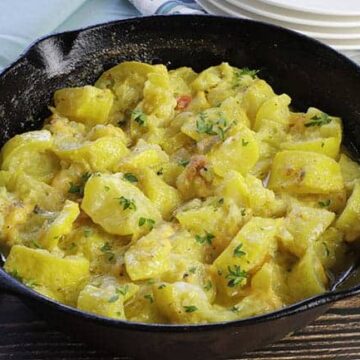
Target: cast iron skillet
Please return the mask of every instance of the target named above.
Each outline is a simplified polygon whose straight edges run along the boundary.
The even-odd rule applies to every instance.
[[[75,86],[93,83],[103,71],[124,60],[137,60],[153,63],[163,63],[172,68],[187,65],[198,71],[226,60],[234,66],[261,69],[261,76],[271,83],[277,92],[286,92],[293,98],[294,106],[302,111],[311,105],[342,117],[344,121],[345,143],[357,158],[360,147],[360,68],[343,56],[316,41],[284,29],[252,21],[220,17],[179,15],[168,17],[160,16],[113,22],[81,30],[49,36],[36,42],[20,59],[3,72],[0,78],[0,143],[18,133],[40,127],[44,118],[48,113],[47,107],[55,90],[67,86]],[[26,304],[59,328],[95,345],[111,350],[120,355],[143,359],[200,359],[235,358],[242,352],[270,343],[303,326],[325,311],[331,302],[360,293],[360,273],[357,268],[353,268],[349,277],[326,293],[272,313],[240,321],[203,325],[153,325],[112,320],[89,314],[52,301],[36,293],[5,273],[0,266],[0,287],[5,291],[19,296]]]

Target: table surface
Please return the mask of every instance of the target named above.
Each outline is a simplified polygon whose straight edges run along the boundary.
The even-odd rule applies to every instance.
[[[336,303],[327,313],[303,329],[275,344],[254,352],[244,354],[241,360],[259,359],[278,360],[360,360],[360,296]],[[83,344],[51,328],[26,307],[17,298],[0,293],[0,360],[61,360],[113,360],[122,359],[122,356],[114,356],[103,351],[94,350],[91,346]]]

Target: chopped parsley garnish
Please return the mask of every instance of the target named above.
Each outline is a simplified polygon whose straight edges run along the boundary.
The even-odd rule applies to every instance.
[[[244,146],[244,147],[248,145],[249,143],[249,141],[246,141],[243,137],[242,140],[242,146]]]
[[[148,218],[140,217],[139,220],[138,224],[139,226],[140,227],[144,225],[147,225],[150,229],[154,229],[153,228],[155,224],[155,220],[154,220],[150,218]]]
[[[79,185],[75,185],[74,183],[70,182],[70,186],[68,192],[69,193],[74,194],[81,193],[81,186]]]
[[[31,240],[31,243],[33,247],[37,249],[41,249],[42,248],[40,244],[36,241],[35,240]]]
[[[325,125],[331,122],[332,120],[332,118],[327,114],[323,112],[319,115],[316,115],[311,118],[310,121],[304,124],[306,128],[307,127],[319,126]]]
[[[107,259],[110,263],[115,263],[116,259],[115,260],[115,255],[112,251],[112,247],[111,246],[108,242],[104,244],[100,249],[105,255]]]
[[[113,303],[117,301],[120,297],[121,296],[119,295],[124,296],[127,294],[129,287],[128,285],[125,285],[120,287],[115,290],[115,294],[108,299],[109,304],[110,303]]]
[[[197,307],[193,305],[188,305],[190,306],[183,306],[184,309],[186,313],[191,313],[197,311],[198,309]]]
[[[197,269],[197,268],[198,267],[194,266],[190,268],[189,267],[189,271],[191,274],[195,274],[195,273]]]
[[[247,75],[254,79],[255,79],[260,70],[252,70],[247,67],[243,68],[234,70],[233,89],[239,86],[240,86],[240,82],[243,76]]]
[[[158,288],[158,289],[162,289],[166,287],[166,285],[165,284],[161,284]]]
[[[201,244],[207,244],[211,245],[212,241],[215,237],[214,235],[205,231],[205,235],[201,236],[202,235],[195,235],[195,241]]]
[[[125,285],[123,286],[122,286],[116,289],[116,293],[121,295],[124,296],[126,295],[129,289],[129,285]]]
[[[230,310],[233,312],[239,312],[239,310],[237,306],[235,304]]]
[[[228,280],[227,286],[230,287],[234,287],[240,285],[243,281],[243,280],[247,278],[247,274],[246,271],[242,270],[241,270],[240,266],[236,265],[234,265],[232,269],[231,266],[228,266],[228,274],[226,277]]]
[[[143,112],[140,110],[134,110],[132,113],[132,119],[141,126],[144,126],[147,120],[147,115]]]
[[[124,179],[132,183],[137,183],[138,181],[138,179],[134,174],[130,173],[125,173],[123,177],[124,177]]]
[[[319,201],[318,203],[320,207],[324,208],[329,206],[331,202],[331,200],[330,199],[323,201]]]
[[[74,250],[77,246],[73,241],[68,247],[69,252],[70,251]]]
[[[72,182],[70,182],[70,186],[68,192],[69,193],[74,194],[78,194],[81,196],[83,195],[84,189],[85,184],[92,174],[88,172],[85,172],[81,177],[80,182],[79,184],[75,184]]]
[[[243,245],[241,242],[238,246],[237,245],[233,252],[233,256],[236,257],[241,257],[247,254],[245,253],[247,252],[245,252],[241,249]]]
[[[246,209],[244,208],[242,209],[241,210],[241,215],[244,216],[246,215]]]
[[[123,210],[128,210],[126,209],[132,210],[136,210],[137,208],[134,200],[132,199],[124,198],[126,197],[122,196],[118,198],[116,198],[117,201],[118,199],[120,204],[123,208]]]
[[[225,133],[229,130],[233,123],[229,124],[227,120],[221,117],[217,120],[213,122],[208,119],[207,120],[207,115],[203,112],[199,114],[199,118],[196,121],[196,130],[198,133],[202,133],[210,135],[218,135],[222,141],[223,140],[225,139]]]
[[[211,289],[213,286],[211,281],[209,280],[204,287],[204,290],[207,291],[211,290]]]
[[[151,305],[154,301],[154,300],[151,294],[146,294],[145,296],[144,294],[144,298],[148,300],[150,303]]]
[[[184,160],[179,160],[178,163],[180,166],[186,167],[189,163],[191,161],[187,160],[183,159]]]
[[[112,249],[111,245],[107,242],[99,249],[103,252],[111,251]]]
[[[117,301],[119,299],[119,295],[118,294],[114,294],[116,295],[111,296],[108,300],[109,303],[113,303]]]
[[[85,229],[84,232],[83,231],[85,237],[87,238],[91,236],[92,234],[92,230],[90,229]]]

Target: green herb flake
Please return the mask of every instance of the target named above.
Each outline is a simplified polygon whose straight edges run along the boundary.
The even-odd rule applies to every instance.
[[[81,186],[79,185],[75,185],[74,183],[70,182],[70,186],[68,192],[68,193],[75,194],[80,194],[81,192]]]
[[[160,168],[156,173],[158,176],[163,175],[163,168]]]
[[[189,160],[183,159],[181,160],[179,160],[178,163],[180,166],[186,167],[190,162]]]
[[[129,285],[125,285],[123,286],[122,286],[116,289],[116,293],[120,295],[124,296],[128,293],[129,287]]]
[[[212,241],[215,237],[214,235],[205,231],[205,235],[201,236],[202,235],[195,235],[195,241],[201,244],[207,244],[211,245]]]
[[[142,111],[138,109],[137,109],[133,111],[132,112],[132,118],[135,122],[141,126],[144,126],[146,123],[147,119],[147,115]]]
[[[144,298],[148,300],[150,304],[154,303],[154,300],[152,295],[151,294],[147,294],[143,296],[145,297]]]
[[[191,313],[197,311],[198,309],[197,307],[193,305],[188,305],[190,306],[183,306],[184,309],[186,313]]]
[[[134,210],[138,209],[137,208],[134,200],[132,199],[124,198],[126,197],[122,196],[120,197],[115,199],[119,201],[119,203],[123,208],[123,210],[127,210],[127,209],[136,211]]]
[[[190,268],[189,267],[189,271],[191,274],[195,274],[195,273],[197,269],[197,268],[198,267],[194,266]]]
[[[140,217],[138,223],[139,227],[141,227],[145,225],[147,226],[151,229],[153,229],[153,228],[155,224],[155,220],[148,218]]]
[[[323,112],[319,115],[316,115],[311,118],[309,122],[305,123],[305,127],[313,127],[317,126],[319,127],[323,125],[329,124],[332,120],[332,118],[327,114]]]
[[[116,302],[119,298],[119,296],[120,295],[116,294],[112,296],[108,299],[108,303],[112,303]]]
[[[229,124],[227,120],[222,117],[221,117],[217,120],[213,122],[208,119],[206,113],[203,112],[199,114],[199,118],[196,121],[196,130],[198,133],[202,133],[213,136],[214,135],[218,135],[222,141],[225,139],[225,135],[228,130],[230,129],[233,124],[233,123]]]
[[[233,89],[237,88],[239,86],[241,81],[244,76],[249,76],[253,79],[255,79],[260,70],[252,70],[247,67],[240,69],[234,69],[233,84]]]
[[[107,242],[99,249],[103,252],[107,252],[112,250],[112,249],[111,245]]]
[[[204,290],[207,291],[211,290],[213,286],[211,281],[209,280],[204,287]]]
[[[331,200],[330,199],[323,201],[319,201],[318,203],[321,208],[325,208],[329,206],[331,204]]]
[[[243,245],[241,242],[238,246],[236,246],[233,252],[233,256],[236,257],[241,257],[247,254],[245,253],[247,252],[245,252],[241,249]]]
[[[227,286],[230,287],[235,287],[239,285],[243,282],[243,280],[247,278],[247,273],[243,270],[241,270],[240,266],[236,265],[234,265],[232,269],[231,266],[228,266],[228,273],[226,277],[228,280]]]
[[[90,229],[84,229],[84,233],[83,231],[85,237],[87,238],[91,236],[92,234],[92,230]]]
[[[244,216],[246,215],[246,209],[244,208],[242,209],[241,210],[241,215]]]
[[[161,284],[158,288],[158,289],[162,289],[166,287],[166,285],[165,284]]]
[[[242,146],[244,147],[248,145],[249,143],[249,141],[247,141],[243,138],[241,139],[242,141]]]
[[[111,263],[115,263],[116,261],[115,254],[111,251],[112,249],[111,245],[107,242],[99,249],[103,252],[106,257],[107,261]]]
[[[229,310],[236,313],[239,312],[239,308],[235,305]]]
[[[32,246],[36,249],[41,249],[42,248],[40,244],[36,241],[35,240],[31,240],[31,242]]]
[[[134,174],[130,173],[125,173],[123,177],[125,177],[123,178],[129,182],[133,183],[137,183],[138,181],[138,179]]]

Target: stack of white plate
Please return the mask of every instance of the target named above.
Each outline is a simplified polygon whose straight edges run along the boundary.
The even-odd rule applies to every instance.
[[[221,15],[227,15],[253,19],[278,25],[294,30],[315,38],[339,50],[360,50],[360,0],[196,0],[205,10],[212,14]]]

